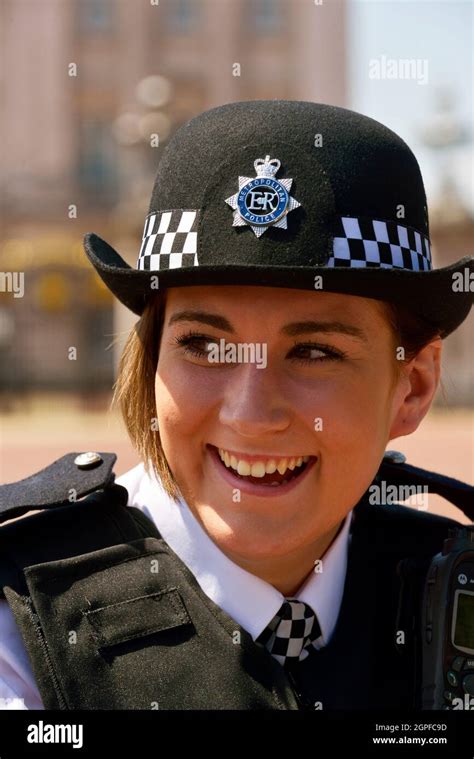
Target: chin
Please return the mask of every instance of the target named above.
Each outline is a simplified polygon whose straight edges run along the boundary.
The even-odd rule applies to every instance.
[[[250,560],[266,559],[285,555],[299,547],[302,543],[289,541],[288,521],[272,529],[267,520],[258,519],[258,523],[250,518],[248,514],[240,515],[242,519],[229,518],[229,515],[222,515],[208,506],[202,514],[200,520],[209,536],[224,553],[231,553]]]

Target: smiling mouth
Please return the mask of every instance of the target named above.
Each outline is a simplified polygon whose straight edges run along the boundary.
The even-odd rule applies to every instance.
[[[250,462],[246,462],[229,455],[224,449],[219,449],[209,443],[208,447],[213,453],[217,461],[234,476],[238,479],[256,485],[260,485],[274,487],[280,486],[298,478],[315,458],[314,456],[302,456],[290,458],[279,459],[275,459],[264,461],[259,461],[258,471],[260,476],[254,476],[250,473],[252,466]],[[266,471],[262,475],[263,467],[274,471]],[[249,472],[248,474],[240,472]]]

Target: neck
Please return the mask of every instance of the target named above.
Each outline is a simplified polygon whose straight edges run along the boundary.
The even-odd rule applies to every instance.
[[[342,527],[344,520],[338,524],[330,531],[321,536],[315,541],[287,555],[274,558],[253,561],[234,556],[229,556],[233,561],[247,571],[259,577],[273,586],[286,597],[290,597],[296,594],[304,582],[315,568],[315,562],[323,557]]]

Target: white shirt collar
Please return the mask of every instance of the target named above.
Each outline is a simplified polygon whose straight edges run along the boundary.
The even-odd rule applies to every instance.
[[[183,498],[178,504],[169,497],[161,483],[154,475],[148,476],[141,464],[117,479],[117,483],[126,487],[129,493],[128,505],[140,508],[156,525],[163,538],[194,575],[204,593],[251,635],[254,641],[279,610],[285,597],[270,584],[242,568],[226,556],[208,535]],[[335,628],[341,605],[347,567],[347,553],[352,510],[347,516],[341,529],[322,559],[322,572],[312,572],[293,597],[305,602],[313,609],[318,619],[322,634],[319,645],[327,645]]]

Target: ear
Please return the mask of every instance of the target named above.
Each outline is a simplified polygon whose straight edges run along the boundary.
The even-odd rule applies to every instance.
[[[419,353],[402,368],[402,374],[393,396],[392,421],[389,433],[389,440],[412,433],[416,430],[429,409],[438,386],[440,377],[442,342],[441,338],[437,338],[419,351]]]

